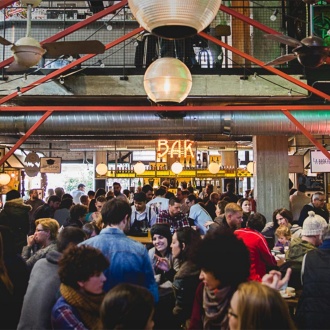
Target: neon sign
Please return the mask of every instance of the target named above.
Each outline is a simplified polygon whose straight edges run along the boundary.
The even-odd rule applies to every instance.
[[[188,156],[192,157],[190,158],[195,158],[194,153],[192,150],[193,144],[195,142],[188,140],[176,140],[170,145],[168,140],[163,139],[165,140],[158,140],[157,150],[157,154],[159,158],[161,158],[169,154],[170,158],[174,158],[174,155],[176,155],[180,158],[182,155],[185,159]]]

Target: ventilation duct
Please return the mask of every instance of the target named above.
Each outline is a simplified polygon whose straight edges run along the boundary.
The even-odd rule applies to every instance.
[[[151,139],[161,136],[180,135],[201,135],[224,134],[232,136],[273,135],[290,135],[301,134],[298,128],[288,120],[286,116],[280,112],[241,111],[223,112],[209,111],[211,112],[188,112],[184,118],[162,119],[156,114],[148,112],[124,112],[60,113],[55,113],[51,116],[33,133],[32,137],[64,137],[68,140],[72,138],[76,139],[80,137],[84,139],[101,137],[103,139],[107,137],[112,138],[117,136],[127,140],[134,136],[147,136]],[[292,111],[293,116],[312,134],[328,135],[330,131],[330,111]],[[31,114],[14,116],[10,114],[0,115],[0,131],[2,136],[11,135],[21,135],[26,133],[30,127],[40,119],[41,114]]]

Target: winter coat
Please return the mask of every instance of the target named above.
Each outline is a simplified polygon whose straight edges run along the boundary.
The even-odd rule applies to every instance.
[[[330,308],[330,283],[329,279],[330,275],[330,245],[325,249],[321,248],[308,252],[306,256],[304,272],[302,277],[303,283],[303,290],[298,305],[296,315],[296,320],[300,329],[328,329],[330,322],[330,316],[329,312]]]
[[[0,224],[9,227],[13,231],[17,253],[21,254],[23,248],[27,243],[27,236],[29,233],[30,228],[29,215],[30,210],[33,208],[29,205],[24,204],[22,197],[5,202],[4,209],[0,213]]]
[[[59,296],[60,279],[58,273],[58,261],[63,254],[55,250],[52,250],[43,258],[37,261],[32,270],[27,291],[25,295],[20,319],[17,330],[30,329],[37,329],[42,330],[51,329],[51,310]]]
[[[175,297],[175,306],[173,310],[173,313],[179,325],[185,325],[186,320],[190,319],[192,308],[197,287],[200,282],[199,278],[200,270],[196,265],[186,260],[182,265],[174,277],[173,286]]]

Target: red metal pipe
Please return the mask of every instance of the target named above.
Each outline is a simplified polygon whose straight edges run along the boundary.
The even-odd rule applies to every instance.
[[[290,111],[326,111],[330,112],[330,105],[247,105],[231,105],[209,106],[181,106],[177,105],[165,106],[81,106],[83,105],[75,106],[59,106],[45,105],[43,106],[0,106],[0,112],[37,112],[48,111],[50,110],[54,112],[76,112],[74,111],[85,112],[89,111],[92,112],[115,112],[113,111],[124,112],[136,111],[145,112],[182,111],[261,111],[265,112],[272,111],[281,111],[284,109]]]
[[[265,63],[243,52],[236,48],[231,46],[212,36],[211,36],[204,32],[200,32],[199,35],[206,39],[210,40],[214,43],[219,45],[244,58],[277,75],[293,83],[298,86],[303,88],[319,96],[325,100],[330,100],[330,95],[329,95],[318,90],[313,87],[308,85],[293,77],[273,67],[269,66],[265,66]]]
[[[38,86],[43,83],[60,75],[70,69],[96,56],[98,54],[88,54],[76,60],[75,60],[64,67],[56,70],[36,81],[27,86],[20,89],[20,95]],[[106,50],[110,49],[123,41],[128,39],[144,30],[143,28],[138,28],[111,42],[105,46]],[[0,99],[0,105],[12,99],[18,95],[18,90]]]
[[[86,19],[71,26],[62,31],[61,31],[39,43],[43,44],[49,42],[53,42],[58,40],[84,27],[113,12],[121,8],[127,4],[129,2],[126,0],[124,0],[119,3],[103,10]],[[13,56],[9,58],[0,63],[0,69],[8,65],[13,62],[14,58]]]
[[[52,113],[52,111],[46,111],[48,112],[44,113],[42,117],[27,131],[25,135],[20,138],[16,143],[0,160],[0,166],[18,149],[34,132]]]

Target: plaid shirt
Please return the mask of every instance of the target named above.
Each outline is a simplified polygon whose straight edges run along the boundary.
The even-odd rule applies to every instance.
[[[156,223],[166,223],[170,225],[171,233],[173,234],[176,229],[183,227],[190,227],[189,222],[187,218],[187,215],[185,215],[181,212],[180,212],[176,215],[173,217],[170,215],[168,210],[164,210],[159,213],[157,218]]]

